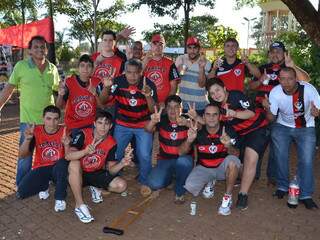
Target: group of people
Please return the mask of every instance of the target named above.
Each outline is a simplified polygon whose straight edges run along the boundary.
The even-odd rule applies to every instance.
[[[289,155],[291,142],[295,142],[298,154],[297,175],[301,191],[299,199],[309,209],[318,208],[312,197],[314,189],[313,164],[316,148],[315,117],[319,116],[320,98],[316,89],[308,83],[310,75],[295,65],[282,42],[271,43],[268,53],[269,63],[258,68],[245,56],[237,57],[239,46],[236,39],[227,39],[224,44],[224,56],[211,64],[201,52],[201,45],[197,37],[189,37],[186,43],[186,54],[178,57],[175,62],[164,56],[165,40],[161,34],[152,35],[151,50],[144,55],[142,42],[137,41],[127,48],[125,54],[117,48],[117,40],[128,37],[132,29],[127,28],[118,34],[108,30],[102,34],[98,52],[91,55],[84,54],[79,59],[77,75],[71,76],[60,82],[57,68],[46,60],[47,44],[43,36],[34,36],[29,43],[30,58],[17,62],[8,83],[0,95],[0,110],[4,105],[16,87],[20,92],[20,145],[16,181],[18,198],[24,198],[37,194],[41,200],[49,197],[49,181],[55,182],[55,211],[65,211],[68,183],[75,198],[75,213],[81,222],[88,223],[94,220],[82,195],[82,187],[88,185],[93,203],[103,202],[102,189],[118,193],[126,191],[127,183],[122,176],[122,169],[132,164],[133,154],[137,160],[138,178],[141,194],[145,196],[166,187],[175,181],[175,203],[180,204],[185,202],[184,196],[187,191],[197,197],[201,192],[206,199],[213,197],[215,180],[225,180],[225,191],[218,213],[225,216],[231,213],[233,189],[237,179],[241,181],[236,206],[240,210],[248,209],[248,193],[260,167],[261,159],[269,143],[268,182],[277,184],[274,196],[282,198],[288,193],[289,177]],[[159,150],[156,165],[152,167],[152,152],[154,132],[158,132]],[[248,87],[257,94],[253,103],[245,94],[244,83],[245,77],[252,77]],[[65,109],[64,124],[60,125],[61,109]]]

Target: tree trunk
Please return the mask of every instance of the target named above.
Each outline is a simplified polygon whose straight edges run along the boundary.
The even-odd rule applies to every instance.
[[[187,1],[185,1],[184,6],[184,15],[185,19],[184,30],[184,51],[186,54],[186,47],[187,47],[186,45],[187,39],[189,35],[190,21],[190,3]]]
[[[22,36],[22,44],[24,41],[24,24],[26,23],[25,20],[25,10],[26,8],[24,0],[22,0],[21,3],[21,8],[22,24],[22,34],[21,32]],[[24,48],[22,48],[21,51],[21,59],[25,58],[24,57]]]
[[[320,47],[320,16],[319,12],[315,9],[309,0],[282,0],[288,7],[302,27],[307,33],[309,36],[314,42],[316,44]]]
[[[55,47],[55,41],[54,39],[53,43],[49,43],[48,54],[48,59],[51,63],[56,64],[56,60]],[[52,38],[55,39],[54,28],[53,15],[53,11],[52,0],[49,0],[49,15],[51,18],[52,24],[50,26],[52,27],[52,31],[51,31],[53,35]],[[63,44],[63,36],[62,39],[61,43]]]
[[[97,10],[98,2],[95,1],[97,0],[93,0],[94,17],[93,25],[94,29],[94,52],[98,51],[97,50],[97,25],[96,27],[97,23]]]

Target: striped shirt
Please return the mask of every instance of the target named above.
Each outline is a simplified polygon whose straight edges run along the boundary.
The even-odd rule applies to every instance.
[[[207,94],[205,87],[201,88],[198,83],[199,71],[199,59],[193,63],[189,59],[187,54],[184,55],[179,56],[176,61],[176,65],[177,67],[183,64],[187,65],[187,69],[184,75],[181,76],[181,82],[179,85],[179,95],[182,100],[183,109],[188,109],[188,103],[195,103],[195,110],[203,110],[208,103]],[[207,61],[207,65],[205,67],[205,72],[207,75],[210,69],[211,65],[209,61]]]

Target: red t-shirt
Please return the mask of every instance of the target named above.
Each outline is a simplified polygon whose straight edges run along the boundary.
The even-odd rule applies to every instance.
[[[170,81],[180,81],[180,77],[178,73],[177,69],[173,61],[170,59],[166,57],[162,57],[160,60],[156,60],[152,59],[148,62],[145,68],[144,75],[145,76],[151,80],[156,85],[158,100],[161,104],[161,102],[165,102],[166,99],[169,95],[170,89],[171,91]]]

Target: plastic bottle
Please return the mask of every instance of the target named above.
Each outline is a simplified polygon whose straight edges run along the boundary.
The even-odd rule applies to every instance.
[[[288,199],[287,204],[289,208],[296,208],[298,205],[299,196],[300,192],[299,185],[297,180],[297,176],[294,176],[294,177],[291,181],[289,185]]]

